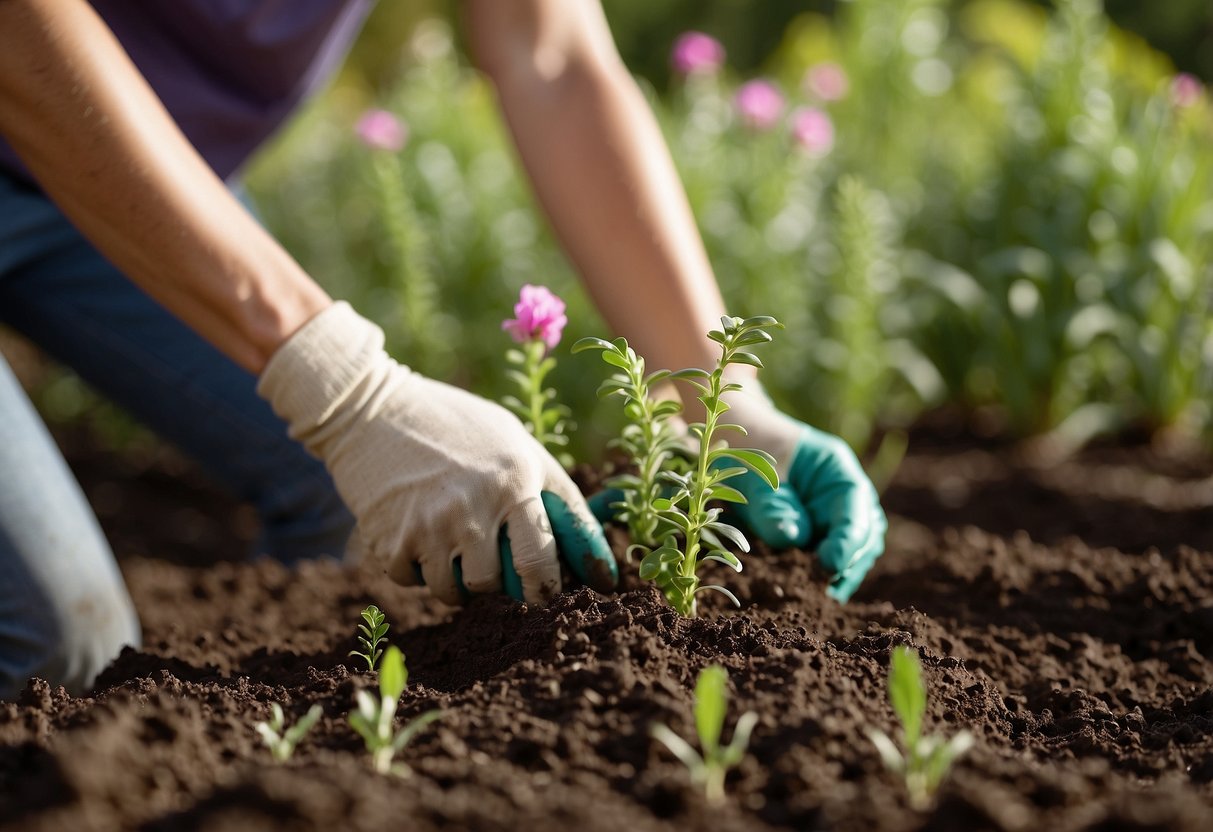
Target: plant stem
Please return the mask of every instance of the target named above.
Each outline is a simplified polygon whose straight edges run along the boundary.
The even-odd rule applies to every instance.
[[[546,345],[538,339],[530,341],[526,346],[524,372],[530,384],[527,391],[532,434],[541,444],[545,444],[544,409],[545,402],[543,392],[543,376],[540,372],[540,366],[546,353]]]
[[[695,478],[693,477],[688,516],[690,521],[686,539],[685,555],[681,564],[681,575],[697,579],[686,592],[681,612],[688,617],[697,617],[697,607],[695,594],[698,584],[696,571],[700,532],[706,503],[709,460],[712,436],[716,426],[718,408],[706,407],[703,433],[701,437]],[[709,378],[709,394],[706,398],[719,402],[721,386],[722,369],[718,367]]]
[[[708,765],[704,773],[704,789],[706,801],[711,804],[718,804],[723,802],[725,794],[724,787],[727,770],[722,766],[716,765]]]

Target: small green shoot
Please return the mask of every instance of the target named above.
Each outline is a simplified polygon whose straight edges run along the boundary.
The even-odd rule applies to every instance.
[[[965,730],[945,741],[941,736],[923,736],[922,731],[927,702],[927,692],[917,651],[904,646],[896,647],[891,655],[888,688],[890,702],[901,724],[904,754],[886,734],[874,729],[867,732],[886,767],[904,778],[911,805],[918,810],[927,809],[934,794],[956,760],[972,747],[975,739]]]
[[[723,801],[725,779],[729,770],[737,766],[745,756],[751,734],[758,720],[758,714],[749,710],[739,718],[729,745],[721,746],[720,740],[728,705],[727,672],[721,666],[713,665],[702,670],[696,682],[694,713],[702,754],[665,725],[656,722],[650,728],[650,734],[687,766],[692,782],[703,789],[706,799],[711,803],[717,804]]]
[[[357,638],[366,653],[352,650],[348,655],[359,657],[367,662],[369,670],[373,671],[383,652],[381,644],[389,628],[384,615],[376,605],[369,605],[360,613],[366,624],[359,624],[358,628],[363,633]]]
[[[442,715],[440,710],[431,710],[414,719],[396,733],[393,724],[400,697],[407,683],[408,674],[403,655],[396,646],[389,646],[385,652],[379,676],[380,697],[378,701],[366,690],[357,691],[357,710],[349,715],[349,723],[363,739],[372,757],[372,764],[376,772],[408,775],[409,769],[402,764],[392,765],[394,757],[403,750],[416,734]]]
[[[275,761],[281,763],[289,760],[298,744],[322,716],[323,710],[320,705],[313,705],[306,714],[290,727],[286,729],[284,713],[279,703],[271,703],[271,720],[256,723],[255,729],[269,749]]]

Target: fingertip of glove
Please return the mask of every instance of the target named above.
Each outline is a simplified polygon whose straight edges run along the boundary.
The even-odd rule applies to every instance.
[[[605,592],[614,589],[618,583],[618,569],[615,559],[599,522],[587,520],[571,509],[562,498],[545,490],[540,496],[549,518],[560,554],[580,581],[596,591]],[[609,491],[599,493],[607,495]]]

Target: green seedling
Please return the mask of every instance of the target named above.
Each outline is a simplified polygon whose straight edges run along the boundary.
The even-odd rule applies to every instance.
[[[271,703],[271,720],[256,723],[255,729],[269,749],[275,761],[280,763],[289,760],[298,744],[317,722],[324,712],[320,705],[313,705],[304,716],[292,726],[286,729],[284,713],[279,703]]]
[[[672,374],[666,369],[646,374],[645,360],[621,337],[612,342],[589,336],[575,343],[571,351],[600,350],[602,361],[618,370],[599,386],[598,395],[603,398],[615,396],[624,399],[624,413],[628,420],[620,437],[610,444],[625,451],[636,472],[614,477],[604,483],[606,487],[616,489],[621,493],[621,499],[611,504],[619,521],[626,524],[633,544],[627,550],[628,560],[637,549],[652,550],[658,546],[663,523],[654,503],[662,494],[661,473],[673,461],[685,453],[681,439],[671,425],[671,419],[681,412],[681,404],[675,400],[655,398],[653,389]]]
[[[694,713],[702,754],[664,724],[656,723],[650,727],[650,734],[687,766],[692,782],[703,789],[706,799],[711,803],[720,803],[724,797],[724,786],[727,772],[737,766],[745,756],[751,734],[758,720],[758,714],[749,710],[738,719],[729,745],[721,746],[720,740],[728,705],[727,672],[721,666],[713,665],[702,670],[696,682]]]
[[[362,634],[357,638],[366,653],[352,650],[348,655],[359,657],[367,662],[369,670],[373,671],[383,652],[381,644],[389,628],[384,615],[376,605],[369,605],[360,613],[366,624],[357,625]]]
[[[939,736],[924,736],[922,731],[927,701],[927,692],[917,651],[901,646],[894,649],[891,657],[888,686],[890,702],[901,724],[903,752],[884,732],[874,729],[867,732],[886,767],[904,778],[911,805],[918,810],[926,808],[955,761],[973,746],[974,738],[965,730],[946,740]]]
[[[371,755],[374,769],[380,773],[408,774],[408,768],[402,764],[393,765],[393,758],[403,750],[416,734],[443,714],[438,710],[431,710],[419,716],[396,732],[393,725],[399,699],[405,688],[408,676],[403,654],[398,648],[390,645],[385,652],[379,676],[379,700],[366,690],[359,690],[356,696],[357,710],[349,715],[349,723],[363,739]]]

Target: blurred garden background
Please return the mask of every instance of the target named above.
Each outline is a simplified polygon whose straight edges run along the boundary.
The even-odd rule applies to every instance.
[[[777,314],[788,326],[765,355],[767,389],[788,411],[842,435],[863,452],[879,429],[909,426],[924,413],[942,407],[978,414],[1005,437],[1051,436],[1067,447],[1121,431],[1213,439],[1213,333],[1209,314],[1213,228],[1213,117],[1201,78],[1213,75],[1213,6],[1196,0],[1031,3],[1026,0],[604,0],[616,40],[662,122],[730,307],[735,314]],[[508,392],[501,327],[523,282],[547,284],[569,301],[570,324],[552,380],[579,423],[573,449],[582,460],[600,457],[618,408],[596,406],[597,362],[567,352],[578,336],[605,334],[534,205],[485,84],[465,58],[452,2],[380,3],[340,78],[254,161],[246,181],[266,224],[318,280],[387,328],[394,355],[418,369],[497,399]],[[353,126],[368,108],[384,108],[408,124],[408,142],[387,167],[359,139]],[[672,67],[671,49],[688,30],[720,40],[727,55],[722,66]],[[92,407],[70,378],[50,384],[42,402],[64,419]],[[386,176],[403,180],[405,200],[384,186]]]

